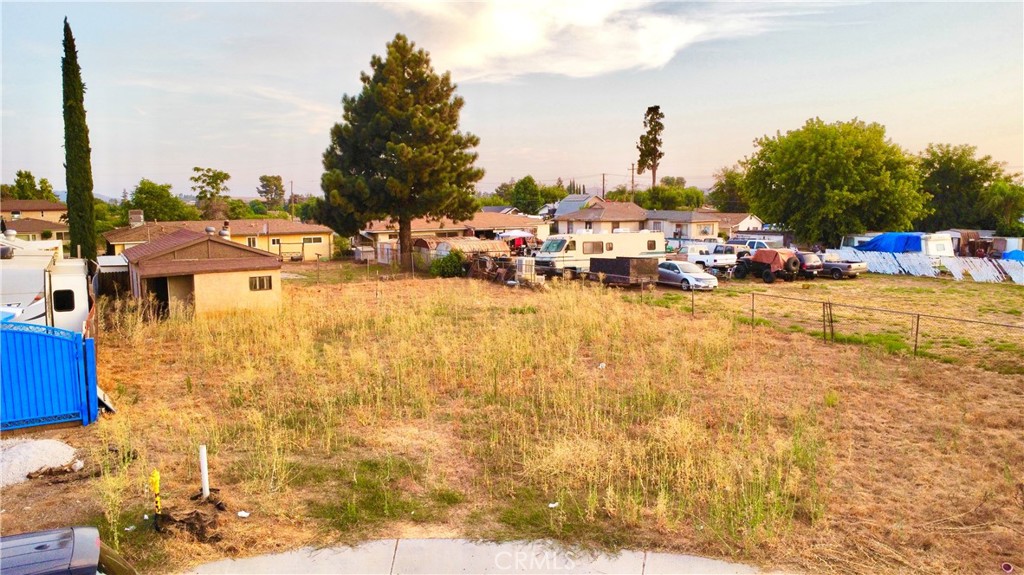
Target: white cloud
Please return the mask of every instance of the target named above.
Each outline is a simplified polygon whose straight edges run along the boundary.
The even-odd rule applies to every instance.
[[[701,4],[640,2],[619,0],[589,1],[584,0],[514,1],[493,0],[479,3],[458,3],[435,1],[412,3],[384,3],[385,8],[403,17],[420,30],[438,68],[451,70],[460,81],[503,81],[527,74],[552,74],[573,77],[589,77],[630,69],[655,69],[665,65],[687,47],[701,41],[758,34],[776,27],[782,17],[805,13],[813,8],[774,4]]]

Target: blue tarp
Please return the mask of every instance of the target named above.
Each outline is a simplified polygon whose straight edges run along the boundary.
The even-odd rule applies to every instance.
[[[1014,250],[1003,253],[1002,259],[1007,260],[1011,260],[1020,261],[1024,262],[1024,251],[1020,250]]]
[[[887,232],[873,238],[869,241],[858,245],[856,249],[862,251],[885,252],[901,253],[908,252],[918,252],[922,251],[922,244],[921,237],[923,234],[919,232]]]

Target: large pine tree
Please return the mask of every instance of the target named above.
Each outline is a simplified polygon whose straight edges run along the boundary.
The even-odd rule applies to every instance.
[[[411,221],[420,217],[469,219],[475,211],[474,185],[483,175],[483,170],[473,167],[477,154],[471,151],[479,142],[476,136],[459,132],[458,125],[463,98],[455,96],[449,73],[435,74],[428,54],[399,33],[387,47],[387,57],[372,56],[370,73],[361,73],[362,91],[356,96],[345,96],[343,100],[343,120],[331,129],[331,144],[322,157],[326,172],[321,179],[325,197],[320,206],[319,220],[344,235],[355,233],[369,220],[387,217],[398,224],[403,268],[410,267],[412,260]]]
[[[63,108],[65,131],[66,174],[68,221],[70,231],[71,253],[76,255],[80,246],[82,258],[96,260],[96,248],[93,187],[91,168],[91,154],[84,102],[85,85],[82,81],[75,43],[69,23],[65,17],[64,24],[64,56],[62,60],[63,86]]]

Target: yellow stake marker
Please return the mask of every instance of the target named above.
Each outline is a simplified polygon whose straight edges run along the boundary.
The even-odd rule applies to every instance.
[[[161,513],[160,490],[160,475],[159,471],[154,469],[154,470],[150,476],[149,481],[151,489],[154,493],[156,514],[158,515]]]

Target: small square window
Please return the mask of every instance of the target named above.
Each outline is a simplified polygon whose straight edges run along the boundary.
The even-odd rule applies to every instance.
[[[56,312],[64,312],[73,311],[75,308],[75,293],[71,290],[57,290],[53,292],[53,310]]]
[[[249,287],[250,291],[264,291],[272,289],[272,280],[271,276],[257,276],[249,278]]]
[[[248,247],[256,248],[256,238],[254,237],[247,237],[246,239],[246,243]]]
[[[281,245],[281,241],[280,238],[272,238],[270,244],[274,246],[278,246]]]
[[[652,251],[656,249],[656,244],[655,240],[649,240],[647,243],[647,249],[648,251]]]

